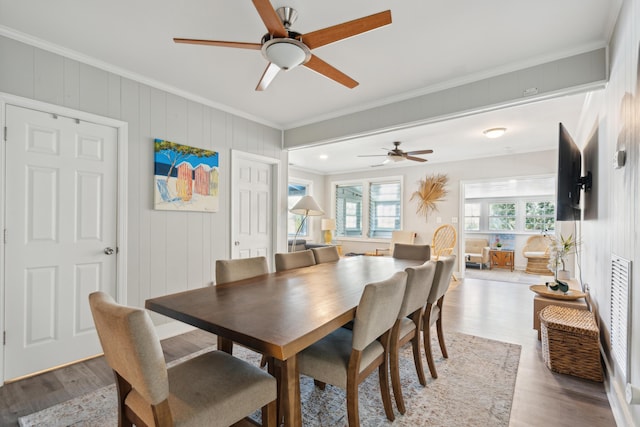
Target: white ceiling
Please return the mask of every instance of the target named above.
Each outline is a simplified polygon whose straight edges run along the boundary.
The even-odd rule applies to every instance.
[[[606,46],[622,0],[482,0],[435,1],[431,0],[326,0],[320,1],[272,0],[273,7],[290,6],[298,10],[299,18],[292,28],[302,34],[389,9],[392,13],[393,24],[355,37],[315,49],[313,53],[359,82],[355,89],[348,89],[304,67],[280,73],[265,93],[253,90],[267,64],[259,51],[230,48],[174,44],[172,37],[199,38],[258,43],[266,30],[252,3],[247,0],[118,0],[102,1],[70,0],[0,0],[0,33],[62,54],[281,129],[287,129],[425,93],[431,90],[470,81]],[[429,157],[433,162],[445,157],[450,159],[480,147],[486,155],[522,151],[526,133],[535,150],[553,148],[558,121],[576,122],[571,112],[583,102],[578,95],[547,102],[549,106],[521,106],[457,120],[430,125],[425,129],[414,129],[367,139],[367,153],[390,145],[393,140],[402,140],[404,150],[431,148],[438,151]],[[504,125],[510,129],[506,136],[490,145],[477,132],[494,125]],[[292,154],[293,162],[300,165],[318,153],[313,151],[301,159]]]

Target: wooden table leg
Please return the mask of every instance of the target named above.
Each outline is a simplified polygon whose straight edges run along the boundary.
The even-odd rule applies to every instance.
[[[294,356],[284,361],[274,360],[274,363],[269,365],[269,370],[271,374],[275,376],[278,381],[279,409],[278,420],[284,420],[284,427],[302,427],[299,373],[297,365],[297,357]]]
[[[223,337],[219,336],[217,336],[217,349],[229,353],[227,354],[232,354],[233,342],[233,341]]]

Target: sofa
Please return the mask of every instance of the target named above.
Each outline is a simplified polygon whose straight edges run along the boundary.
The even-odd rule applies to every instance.
[[[490,248],[488,239],[478,238],[470,238],[465,240],[465,257],[466,265],[469,266],[470,264],[475,265],[479,265],[481,270],[489,261],[489,252]]]
[[[297,239],[295,243],[295,251],[293,247],[292,248],[293,243],[293,239],[292,239],[288,241],[288,251],[291,252],[296,252],[314,248],[327,246],[329,245],[324,244],[307,242],[305,239]]]

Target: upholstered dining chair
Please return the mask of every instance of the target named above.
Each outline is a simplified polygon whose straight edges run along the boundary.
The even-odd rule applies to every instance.
[[[266,257],[261,256],[259,257],[244,258],[238,259],[216,260],[215,269],[216,284],[222,284],[250,278],[269,273],[269,270]]]
[[[426,261],[430,259],[431,255],[430,245],[419,245],[409,244],[395,243],[394,248],[392,256],[395,258],[418,260]]]
[[[423,326],[424,344],[426,357],[432,378],[437,378],[437,373],[433,357],[431,346],[431,328],[435,322],[439,345],[444,358],[448,358],[448,355],[444,339],[442,324],[443,319],[442,312],[444,297],[449,287],[452,278],[452,274],[456,259],[455,255],[441,256],[436,263],[436,268],[432,287],[428,297],[424,315]]]
[[[252,414],[257,409],[262,408],[262,426],[276,427],[277,395],[277,384],[275,378],[260,369],[221,351],[209,351],[167,369],[162,349],[153,324],[147,312],[143,309],[119,305],[107,293],[95,292],[89,295],[90,307],[106,361],[115,373],[118,397],[119,426],[204,426],[229,426]]]
[[[316,263],[312,249],[297,252],[279,253],[275,253],[275,266],[276,272],[287,270],[315,265]]]
[[[422,386],[427,385],[422,360],[420,341],[424,311],[433,282],[436,268],[436,262],[430,260],[417,267],[409,267],[404,270],[408,273],[405,292],[399,314],[391,333],[389,354],[391,378],[394,396],[398,409],[401,414],[406,412],[400,379],[399,357],[400,347],[411,341],[414,363],[419,381]]]
[[[269,273],[266,257],[262,256],[236,259],[216,260],[215,269],[216,284],[219,285],[251,278]],[[260,366],[264,367],[267,363],[267,358],[263,354]],[[218,343],[220,349],[220,341]]]
[[[315,263],[317,264],[329,262],[334,262],[339,260],[340,256],[338,250],[336,246],[327,246],[321,247],[311,249],[314,255]]]
[[[348,422],[349,427],[359,427],[358,394],[358,387],[377,367],[383,404],[387,418],[393,422],[395,416],[392,408],[388,380],[388,353],[390,332],[396,320],[403,299],[406,283],[407,273],[403,271],[396,273],[388,279],[366,285],[357,308],[353,329],[340,328],[308,347],[298,354],[299,373],[312,377],[321,389],[328,383],[346,390]]]

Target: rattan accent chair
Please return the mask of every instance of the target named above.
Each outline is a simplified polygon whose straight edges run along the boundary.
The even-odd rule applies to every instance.
[[[549,250],[551,242],[549,237],[542,235],[536,235],[529,237],[525,245],[522,250],[522,254],[527,260],[527,264],[525,269],[525,273],[543,275],[549,275],[550,271],[548,265],[550,257]]]
[[[456,259],[455,255],[441,256],[436,263],[435,274],[425,310],[423,323],[424,341],[425,351],[430,372],[433,378],[437,378],[437,373],[433,357],[431,346],[431,328],[435,323],[440,348],[444,358],[448,358],[442,325],[442,310],[444,298],[451,282],[453,269]]]
[[[107,293],[95,292],[88,297],[97,332],[108,364],[113,370],[116,377],[119,426],[203,426],[229,426],[252,414],[257,409],[262,408],[263,426],[276,427],[277,414],[277,383],[275,378],[260,369],[221,351],[210,351],[167,369],[162,349],[149,314],[143,309],[118,305]]]
[[[403,396],[400,377],[399,357],[400,347],[411,341],[414,363],[419,381],[422,386],[426,386],[426,380],[422,360],[420,342],[425,306],[432,287],[437,263],[433,261],[427,261],[421,266],[405,268],[407,275],[407,282],[404,296],[398,317],[391,334],[389,355],[392,387],[397,407],[401,415],[406,412]]]
[[[275,266],[276,272],[282,271],[315,265],[316,263],[314,255],[311,249],[302,251],[283,253],[275,253]]]
[[[358,394],[358,387],[377,367],[383,404],[387,418],[392,422],[395,418],[391,402],[388,378],[388,355],[391,330],[397,318],[403,299],[407,277],[407,272],[398,272],[386,280],[366,285],[357,308],[353,329],[339,328],[324,338],[308,347],[298,354],[298,363],[300,373],[314,378],[316,385],[322,389],[328,383],[346,390],[348,421],[349,427],[359,427]]]

